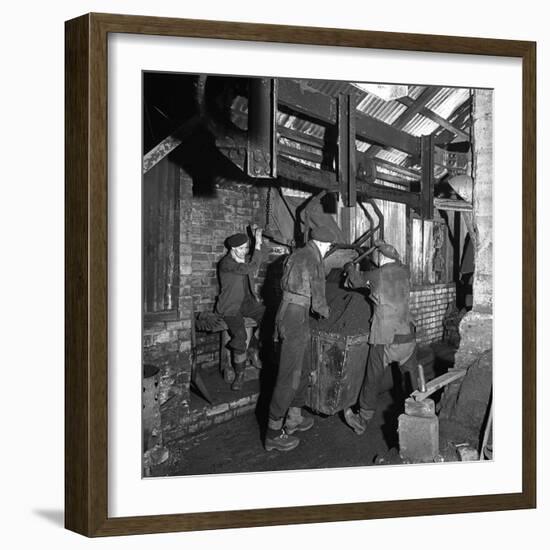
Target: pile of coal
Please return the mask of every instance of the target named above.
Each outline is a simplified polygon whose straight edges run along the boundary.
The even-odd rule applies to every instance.
[[[355,335],[368,333],[372,311],[371,305],[368,301],[364,292],[344,288],[343,283],[342,269],[332,269],[327,278],[326,285],[326,296],[330,311],[329,319],[317,319],[311,321],[311,328],[329,333],[338,334],[345,336]]]

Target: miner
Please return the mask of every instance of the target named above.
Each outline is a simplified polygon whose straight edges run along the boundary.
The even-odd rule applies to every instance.
[[[374,242],[375,247],[370,258],[376,269],[364,272],[357,271],[353,265],[349,264],[345,267],[346,279],[346,286],[353,288],[366,288],[370,290],[369,298],[373,305],[369,338],[369,352],[364,380],[359,395],[359,409],[356,414],[349,408],[344,411],[344,416],[347,423],[358,435],[362,434],[375,413],[378,396],[387,367],[392,363],[397,363],[403,374],[409,373],[412,388],[416,390],[418,364],[416,358],[416,346],[414,328],[409,308],[409,298],[410,288],[408,268],[400,262],[399,254],[393,246],[381,240]]]
[[[310,371],[307,367],[311,362],[311,336],[309,324],[310,314],[328,318],[329,310],[325,295],[325,272],[323,260],[335,238],[331,230],[325,227],[316,227],[311,232],[311,238],[305,246],[294,251],[286,260],[281,282],[282,298],[276,317],[276,337],[281,343],[278,373],[269,409],[269,416],[265,442],[265,450],[290,451],[299,444],[299,438],[291,435],[298,431],[305,431],[313,427],[313,418],[303,411]]]
[[[232,235],[226,239],[227,253],[218,264],[218,270],[220,285],[220,294],[217,301],[216,310],[223,318],[228,328],[230,339],[228,346],[231,351],[232,365],[235,375],[231,388],[237,391],[243,387],[247,354],[247,349],[254,363],[258,365],[257,350],[258,343],[257,336],[259,327],[265,311],[265,306],[259,302],[254,285],[254,279],[258,271],[262,257],[262,228],[254,228],[254,248],[249,261],[247,257],[249,250],[249,240],[246,234],[240,233]],[[247,336],[244,317],[252,318],[257,324],[257,328],[247,347]]]

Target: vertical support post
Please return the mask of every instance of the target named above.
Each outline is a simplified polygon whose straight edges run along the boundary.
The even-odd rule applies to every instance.
[[[337,118],[338,134],[337,140],[338,148],[337,168],[338,178],[343,203],[345,207],[355,207],[357,202],[356,177],[356,154],[355,137],[356,133],[355,114],[355,96],[351,94],[340,94],[338,97],[338,114]]]
[[[424,220],[433,218],[434,173],[434,148],[433,135],[421,136],[421,207],[422,217]]]
[[[277,79],[271,78],[250,78],[249,82],[248,131],[247,172],[249,176],[257,178],[275,178],[277,174],[277,145],[276,126],[277,104]]]
[[[345,207],[341,209],[341,228],[344,233],[346,237],[346,241],[349,245],[354,242],[356,237],[356,207]]]
[[[412,232],[411,227],[412,223],[411,218],[411,207],[407,204],[405,209],[406,223],[406,241],[405,260],[405,264],[409,266],[411,261],[412,239]]]

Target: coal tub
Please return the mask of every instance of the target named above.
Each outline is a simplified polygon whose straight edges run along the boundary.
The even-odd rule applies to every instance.
[[[356,403],[365,373],[368,350],[368,341],[370,321],[372,309],[364,293],[343,288],[342,283],[341,270],[332,270],[327,280],[326,295],[330,310],[330,315],[328,319],[313,321],[311,327],[312,336],[311,381],[307,396],[307,406],[316,412],[328,415],[332,415]]]

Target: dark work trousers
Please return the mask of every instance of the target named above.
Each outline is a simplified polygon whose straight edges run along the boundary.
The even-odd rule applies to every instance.
[[[370,346],[365,377],[363,383],[359,397],[360,410],[376,411],[378,394],[383,390],[388,389],[385,381],[386,375],[391,375],[385,360],[385,344],[374,344]],[[399,366],[402,378],[402,385],[401,390],[406,393],[417,389],[417,367],[416,348],[410,358]],[[408,377],[408,383],[404,380]]]
[[[249,297],[242,302],[238,315],[224,316],[223,318],[227,325],[231,339],[228,344],[228,347],[238,354],[244,354],[247,350],[246,342],[247,338],[244,319],[246,317],[254,319],[259,326],[265,311],[265,306]]]
[[[302,407],[305,403],[310,371],[308,367],[311,363],[311,336],[309,322],[309,312],[307,307],[291,303],[284,305],[285,310],[277,321],[277,330],[281,344],[279,366],[277,377],[269,409],[269,417],[274,420],[282,419],[290,407]]]

